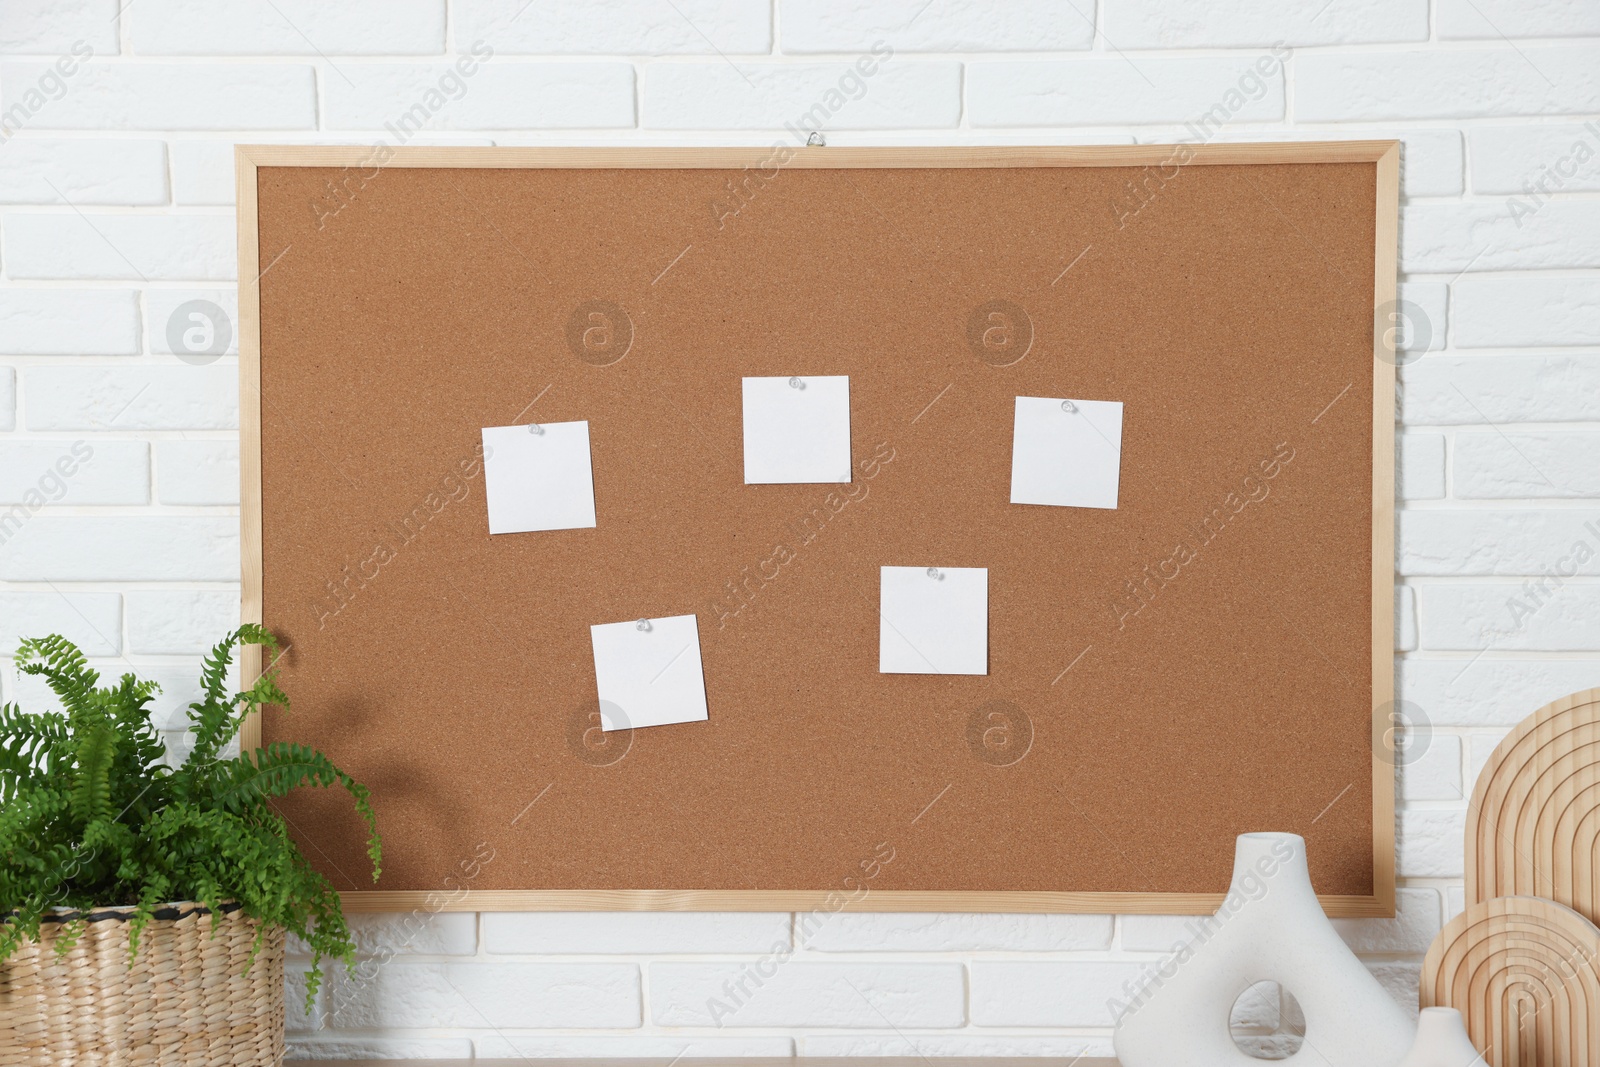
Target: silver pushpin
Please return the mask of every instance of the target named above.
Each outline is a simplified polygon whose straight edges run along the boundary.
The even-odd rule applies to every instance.
[[[1071,400],[1067,400],[1063,399],[1061,403],[1062,410],[1067,413],[1076,413],[1077,409]]]
[[[640,618],[637,623],[637,629],[642,632],[649,632],[651,629],[651,624],[649,620],[644,618]]]
[[[803,380],[797,376],[789,378],[789,386],[801,391],[805,388],[805,384]]]

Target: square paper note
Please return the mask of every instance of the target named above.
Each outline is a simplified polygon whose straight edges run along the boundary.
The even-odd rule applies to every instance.
[[[882,567],[880,579],[880,673],[987,675],[987,568]]]
[[[851,479],[849,376],[817,377],[744,377],[743,387],[744,480],[746,484],[794,483],[849,483]]]
[[[590,626],[602,723],[604,731],[708,720],[696,615],[688,615]]]
[[[489,528],[492,534],[596,527],[588,422],[572,422],[484,428],[482,432]]]
[[[1054,398],[1016,397],[1015,406],[1011,503],[1116,509],[1118,496],[1123,406],[1121,402],[1073,400]]]

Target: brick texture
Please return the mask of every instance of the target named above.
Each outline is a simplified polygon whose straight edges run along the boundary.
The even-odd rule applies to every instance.
[[[132,669],[163,684],[153,711],[168,743],[180,750],[202,653],[239,619],[239,426],[233,146],[237,143],[792,144],[820,128],[833,144],[1106,144],[1398,138],[1403,144],[1399,340],[1395,673],[1417,740],[1398,772],[1399,915],[1338,925],[1396,999],[1414,1009],[1419,961],[1442,920],[1460,909],[1465,797],[1498,738],[1545,702],[1600,683],[1600,92],[1600,4],[1538,0],[837,0],[174,0],[3,0],[0,4],[0,693],[30,709],[56,707],[55,696],[10,661],[17,640],[54,631],[72,637],[107,675]],[[363,969],[354,979],[333,967],[311,1014],[299,1009],[309,959],[297,945],[289,973],[292,1053],[306,1057],[1108,1056],[1107,1000],[1182,937],[1182,917],[843,913],[803,929],[789,913],[412,913],[361,916],[353,922]],[[191,329],[227,330],[226,352],[194,361],[181,346]]]

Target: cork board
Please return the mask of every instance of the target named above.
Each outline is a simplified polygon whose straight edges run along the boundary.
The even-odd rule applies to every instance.
[[[240,148],[244,618],[262,620],[290,646],[277,665],[295,708],[251,724],[246,740],[314,742],[372,789],[386,851],[382,883],[365,881],[359,826],[340,797],[307,793],[282,806],[296,835],[353,907],[1211,911],[1228,884],[1234,835],[1272,828],[1306,836],[1315,884],[1332,914],[1388,914],[1393,908],[1393,776],[1382,746],[1392,694],[1393,351],[1377,309],[1394,297],[1396,145],[1364,143],[1053,149],[408,149],[375,166],[371,148]],[[598,518],[596,529],[489,537],[478,443],[481,426],[589,420]],[[741,484],[741,376],[849,374],[855,481],[848,486]],[[1112,511],[1008,503],[1013,400],[1020,395],[1123,401],[1120,505]],[[600,734],[589,625],[691,613],[699,620],[710,721]],[[988,676],[879,675],[876,664],[880,565],[989,568]]]

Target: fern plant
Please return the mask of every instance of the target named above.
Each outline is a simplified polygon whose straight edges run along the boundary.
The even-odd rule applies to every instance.
[[[264,645],[270,664],[278,646],[264,628],[246,624],[226,637],[203,662],[200,699],[188,706],[194,746],[180,766],[170,767],[147,706],[159,686],[126,673],[114,686],[97,687],[99,677],[76,646],[58,634],[22,642],[15,660],[20,671],[45,678],[66,711],[28,714],[11,704],[0,707],[0,962],[39,934],[41,922],[55,907],[81,911],[113,905],[132,906],[130,948],[137,954],[139,934],[161,904],[192,899],[215,911],[229,901],[262,923],[262,936],[274,924],[300,936],[314,952],[307,1004],[321,981],[323,957],[340,958],[353,967],[354,949],[336,891],[305,859],[270,801],[302,786],[343,787],[367,825],[374,881],[382,854],[367,790],[314,748],[281,742],[230,758],[223,755],[249,713],[289,703],[270,668],[244,692],[228,692],[227,674],[236,646]],[[69,924],[56,944],[64,953],[84,927],[81,919]]]

